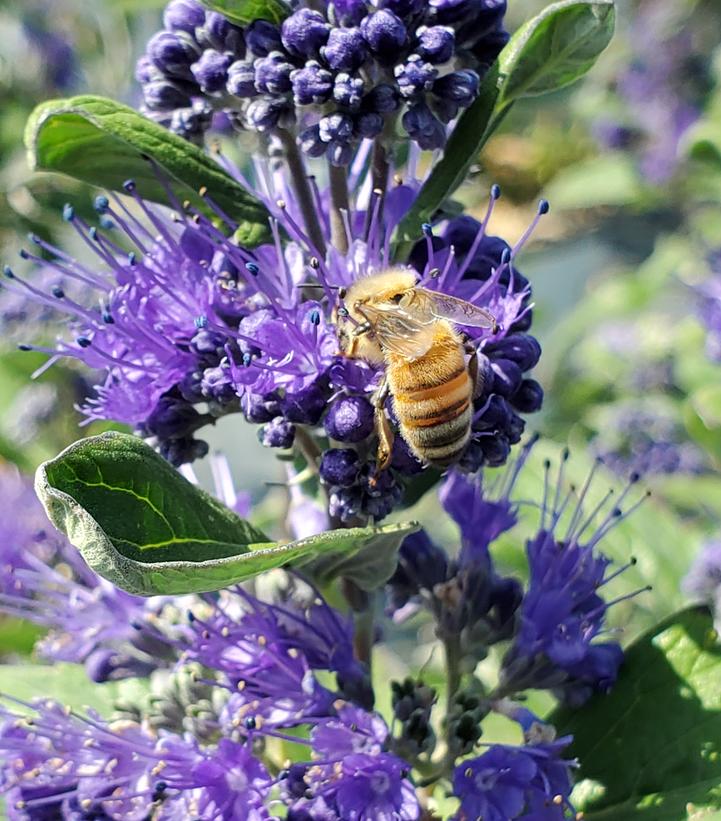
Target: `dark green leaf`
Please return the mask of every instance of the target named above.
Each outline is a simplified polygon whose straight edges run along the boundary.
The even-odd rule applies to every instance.
[[[559,710],[551,719],[561,734],[571,733],[575,737],[569,753],[579,758],[581,783],[577,789],[579,807],[588,821],[684,821],[690,817],[706,818],[704,811],[721,809],[721,648],[708,611],[695,607],[671,617],[638,639],[628,650],[619,680],[610,695],[599,695],[578,711]]]
[[[208,494],[187,481],[150,447],[135,436],[111,432],[76,442],[57,457],[39,467],[36,478],[36,490],[53,524],[66,534],[93,569],[119,587],[138,595],[179,594],[221,589],[276,567],[329,552],[343,551],[356,552],[391,537],[397,540],[415,527],[411,524],[333,531],[283,545],[276,544]]]
[[[410,249],[410,243],[419,236],[422,223],[431,221],[434,214],[466,178],[469,169],[497,123],[491,121],[498,94],[498,66],[494,65],[483,80],[478,98],[460,118],[448,142],[442,158],[434,167],[410,210],[398,227],[397,238],[400,242],[397,252],[398,259],[404,259]]]
[[[709,165],[717,170],[721,168],[721,126],[715,121],[705,120],[692,127],[684,136],[682,146],[691,158]]]
[[[257,19],[267,20],[274,23],[279,23],[290,14],[290,7],[281,0],[201,0],[204,6],[214,11],[221,13],[236,23],[243,24],[248,24]]]
[[[248,193],[209,156],[202,150],[126,106],[106,98],[86,95],[65,99],[48,101],[37,107],[28,121],[25,137],[31,168],[38,170],[59,172],[91,184],[119,191],[126,180],[133,179],[141,197],[170,206],[167,192],[150,160],[157,166],[180,203],[188,199],[197,208],[205,211],[206,205],[197,192],[204,186],[213,201],[240,225],[240,231],[259,242],[268,235],[268,213],[262,204]]]
[[[320,586],[324,586],[336,579],[342,577],[351,580],[365,591],[377,590],[393,573],[397,564],[397,552],[404,538],[417,530],[419,526],[415,523],[406,524],[385,526],[382,531],[375,534],[370,533],[364,538],[358,538],[356,542],[345,551],[328,554],[312,559],[306,566],[306,570],[317,582]]]
[[[500,104],[507,104],[520,98],[541,95],[567,86],[587,72],[611,40],[615,23],[615,9],[613,0],[563,0],[549,6],[519,29],[500,55],[500,70],[502,77]]]

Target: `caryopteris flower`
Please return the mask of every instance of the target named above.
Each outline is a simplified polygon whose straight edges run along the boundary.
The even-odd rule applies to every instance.
[[[290,238],[284,247],[277,243],[246,249],[231,239],[237,226],[230,221],[224,234],[204,214],[180,210],[172,215],[139,199],[131,181],[124,186],[144,219],[139,219],[119,197],[97,197],[96,206],[105,228],[90,227],[68,206],[64,216],[96,254],[97,267],[80,262],[35,236],[32,242],[54,258],[48,264],[60,281],[83,284],[83,297],[56,283],[45,292],[6,267],[7,291],[27,295],[68,315],[71,336],[61,335],[54,347],[23,344],[21,348],[45,351],[52,357],[72,357],[106,374],[82,409],[89,419],[107,419],[132,425],[176,466],[207,454],[207,444],[195,434],[228,413],[242,413],[249,422],[263,425],[259,438],[268,448],[293,448],[299,428],[311,433],[323,425],[331,443],[316,463],[329,498],[331,515],[345,521],[386,516],[403,498],[404,482],[423,469],[399,435],[389,471],[375,475],[371,399],[381,377],[378,368],[340,357],[331,314],[338,301],[337,289],[391,264],[390,237],[412,203],[419,184],[414,180],[389,190],[383,200],[375,193],[364,206],[361,180],[350,201],[346,222],[347,255],[334,248],[325,215],[332,208],[329,191],[318,191],[318,215],[306,215],[294,189],[284,177],[276,175],[263,201]],[[498,330],[468,329],[468,337],[478,347],[482,389],[476,399],[471,442],[461,464],[468,470],[503,463],[525,427],[521,414],[536,411],[543,400],[540,385],[523,375],[539,360],[540,346],[527,332],[531,319],[529,283],[515,270],[514,259],[531,230],[513,248],[485,233],[499,190],[494,187],[483,223],[464,222],[462,237],[457,220],[441,224],[438,239],[430,227],[410,258],[421,283],[488,308],[499,320]],[[306,232],[308,219],[317,226],[326,255],[318,256],[317,244]],[[120,236],[137,250],[120,252]],[[22,257],[37,261],[41,258],[27,249]]]
[[[183,137],[199,141],[221,111],[235,127],[271,133],[279,128],[297,137],[304,152],[311,157],[325,156],[335,165],[348,166],[361,139],[379,137],[399,120],[406,133],[424,150],[444,147],[448,123],[475,100],[482,77],[509,37],[503,28],[506,0],[467,0],[451,3],[358,3],[299,4],[280,26],[258,19],[244,29],[232,24],[220,14],[205,10],[197,0],[174,0],[165,8],[164,29],[153,36],[136,67],[147,113]]]

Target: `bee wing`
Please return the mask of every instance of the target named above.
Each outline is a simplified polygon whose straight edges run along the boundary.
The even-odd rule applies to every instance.
[[[417,317],[396,305],[367,305],[363,306],[363,313],[372,325],[376,337],[382,348],[386,351],[410,360],[417,359],[423,355],[432,347],[434,335],[433,318],[423,316]]]
[[[494,316],[488,311],[462,299],[438,292],[425,289],[417,289],[416,293],[427,303],[427,310],[435,318],[448,320],[456,324],[474,327],[497,329],[498,324]]]

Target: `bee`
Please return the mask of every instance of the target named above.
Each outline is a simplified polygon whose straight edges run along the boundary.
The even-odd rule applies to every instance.
[[[391,460],[393,432],[385,411],[385,402],[390,394],[401,435],[412,451],[421,461],[442,469],[447,468],[460,458],[470,439],[474,397],[480,388],[475,349],[467,363],[467,347],[454,325],[488,328],[497,331],[498,325],[492,314],[464,300],[418,286],[416,273],[409,269],[397,267],[359,279],[341,294],[342,304],[335,312],[335,324],[341,354],[385,367],[383,379],[373,398],[376,431],[378,435],[377,470],[386,470]]]

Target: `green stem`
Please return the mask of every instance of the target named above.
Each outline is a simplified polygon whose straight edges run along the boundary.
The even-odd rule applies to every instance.
[[[359,662],[365,663],[370,673],[372,658],[372,650],[374,641],[375,621],[375,600],[374,595],[368,593],[360,588],[349,578],[343,577],[341,581],[341,589],[354,615],[354,653]]]
[[[378,223],[382,220],[385,197],[388,185],[388,181],[390,172],[390,165],[388,157],[388,152],[381,136],[374,143],[371,159],[371,169],[372,191],[380,196],[380,203],[378,207]],[[374,209],[370,206],[366,214],[365,227],[365,234],[368,238]]]
[[[461,678],[460,664],[461,660],[461,651],[460,638],[456,636],[450,636],[445,638],[443,643],[445,655],[447,688],[446,689],[446,708],[445,712],[446,730],[446,752],[442,770],[447,774],[451,772],[455,758],[453,751],[453,739],[451,733],[450,717],[455,703],[455,699],[460,688]]]
[[[349,247],[349,239],[343,213],[349,214],[350,210],[346,168],[329,164],[329,172],[331,203],[330,219],[331,223],[331,243],[341,254],[347,254]]]
[[[302,156],[293,135],[284,129],[277,129],[276,133],[283,146],[290,175],[291,182],[293,186],[306,230],[311,241],[320,255],[324,257],[326,253],[326,245],[316,207],[315,201]]]

